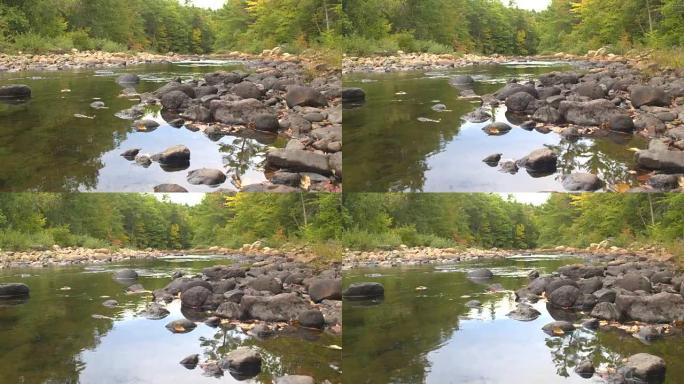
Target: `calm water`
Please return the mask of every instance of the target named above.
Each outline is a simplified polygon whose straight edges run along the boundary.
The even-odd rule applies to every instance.
[[[573,373],[576,363],[586,358],[603,367],[611,366],[624,357],[643,351],[663,357],[667,361],[668,384],[677,384],[684,375],[684,337],[672,337],[647,346],[630,335],[615,331],[597,331],[578,330],[564,338],[547,336],[541,329],[547,323],[563,317],[564,313],[550,313],[542,302],[534,306],[543,314],[533,322],[519,322],[504,316],[516,307],[513,290],[527,284],[527,272],[531,269],[549,272],[576,259],[537,256],[451,267],[424,267],[354,270],[345,274],[344,285],[365,281],[381,282],[385,288],[385,299],[379,303],[344,301],[345,327],[343,361],[345,383],[438,383],[469,384],[552,383],[575,384],[600,381],[596,376],[589,381]],[[486,266],[496,274],[491,283],[501,283],[507,291],[488,294],[486,286],[468,280],[464,272],[476,266]],[[464,303],[474,299],[482,301],[482,309],[468,309]],[[416,291],[417,286],[425,286],[428,290]]]
[[[219,70],[245,70],[241,64],[217,61],[207,62],[143,65],[125,69],[52,72],[7,73],[0,74],[0,85],[19,83],[29,85],[33,91],[33,97],[28,103],[15,105],[0,102],[0,191],[75,191],[151,192],[156,184],[177,183],[190,191],[205,192],[212,190],[207,186],[193,186],[186,182],[187,171],[204,167],[221,169],[228,173],[229,179],[221,188],[235,189],[230,183],[230,176],[239,174],[243,186],[264,181],[263,158],[268,145],[283,146],[282,140],[272,137],[242,139],[238,137],[211,138],[200,132],[193,132],[184,127],[175,128],[167,124],[165,117],[171,122],[175,116],[162,116],[157,109],[149,109],[145,118],[155,119],[162,126],[151,132],[137,132],[131,128],[132,121],[116,118],[114,114],[135,105],[140,101],[119,97],[123,88],[114,81],[121,73],[130,72],[140,75],[143,81],[135,88],[140,93],[153,91],[169,81],[179,77],[186,79],[202,77],[202,74]],[[157,162],[146,168],[122,158],[119,153],[132,148],[142,148],[141,153],[154,154],[179,143],[191,149],[190,169],[174,172],[165,172]],[[101,99],[109,109],[94,109],[89,106],[97,98]],[[77,118],[74,114],[84,115],[95,119]]]
[[[185,334],[172,334],[163,326],[170,321],[183,318],[178,300],[167,306],[171,314],[163,320],[149,320],[137,315],[152,295],[126,295],[124,287],[112,278],[113,271],[132,265],[140,274],[139,282],[148,290],[160,288],[169,283],[171,273],[177,269],[189,272],[197,272],[207,266],[231,263],[227,258],[188,256],[128,264],[109,265],[105,267],[73,267],[44,270],[29,269],[0,271],[0,282],[24,282],[31,287],[31,297],[26,303],[12,306],[0,306],[0,384],[31,383],[104,383],[140,384],[145,383],[237,383],[227,372],[220,380],[203,376],[201,367],[189,371],[178,362],[190,354],[200,354],[200,361],[219,357],[241,345],[256,345],[261,349],[263,360],[262,372],[253,382],[270,384],[275,377],[285,374],[301,374],[335,383],[339,382],[340,352],[328,349],[328,345],[341,343],[340,337],[317,332],[296,331],[260,341],[234,330],[226,331],[199,323],[197,329]],[[108,298],[119,300],[120,308],[107,308],[100,304]],[[93,314],[104,315],[113,319],[94,319]]]
[[[504,105],[492,111],[495,120],[509,123],[514,129],[503,136],[488,136],[481,129],[489,123],[467,123],[461,117],[477,108],[480,104],[457,99],[460,91],[448,83],[449,77],[459,74],[469,74],[475,78],[474,92],[479,95],[493,93],[505,85],[508,79],[532,79],[545,72],[571,69],[566,66],[539,63],[530,65],[509,65],[474,67],[445,72],[412,72],[381,74],[345,74],[344,87],[362,87],[366,92],[366,103],[358,108],[344,110],[345,139],[348,150],[344,159],[346,169],[345,190],[350,191],[417,191],[440,192],[462,191],[475,192],[522,192],[563,191],[559,175],[579,171],[596,173],[606,180],[610,189],[621,183],[633,185],[637,182],[628,172],[634,165],[634,153],[629,151],[629,147],[645,147],[646,143],[628,135],[615,135],[600,139],[565,140],[555,133],[544,134],[534,131],[526,131],[518,126],[521,122],[508,120]],[[522,169],[515,175],[506,174],[485,164],[480,160],[494,153],[503,153],[502,160],[515,160],[525,156],[533,150],[547,146],[560,152],[558,174],[535,179]],[[436,112],[430,108],[437,103],[446,104],[448,112]],[[419,122],[420,117],[440,122]]]

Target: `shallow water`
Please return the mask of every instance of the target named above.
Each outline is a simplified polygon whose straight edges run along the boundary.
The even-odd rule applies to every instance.
[[[572,371],[579,361],[589,357],[599,369],[613,366],[623,358],[636,353],[645,352],[661,356],[667,363],[668,384],[677,384],[684,375],[684,337],[678,336],[665,339],[646,346],[632,336],[618,331],[591,331],[580,329],[565,337],[549,337],[541,329],[546,323],[566,317],[567,313],[548,310],[543,302],[534,305],[543,315],[532,322],[522,322],[509,319],[505,315],[516,307],[514,290],[527,284],[527,272],[534,268],[542,273],[554,271],[562,265],[578,262],[574,259],[539,255],[488,262],[463,264],[449,267],[413,267],[352,270],[344,275],[344,287],[355,282],[371,281],[383,283],[385,290],[385,299],[372,302],[344,301],[344,320],[345,324],[343,361],[345,383],[445,383],[462,384],[557,383],[572,384],[603,382],[596,376],[589,380],[580,377]],[[476,267],[488,267],[494,272],[495,278],[488,283],[501,283],[506,291],[495,293],[487,292],[487,284],[479,284],[466,278],[466,271]],[[464,304],[473,298],[483,303],[480,309],[469,309]],[[417,286],[424,286],[428,290],[416,291]]]
[[[481,129],[489,123],[467,123],[461,117],[477,108],[480,104],[458,99],[459,90],[448,83],[450,77],[459,74],[469,74],[476,80],[474,91],[479,95],[496,92],[510,79],[532,79],[543,73],[571,69],[565,64],[535,62],[493,66],[473,67],[441,72],[411,72],[380,74],[345,74],[344,87],[360,87],[366,91],[366,103],[357,108],[344,109],[345,140],[348,150],[344,158],[346,170],[345,190],[355,192],[365,191],[488,192],[524,192],[563,191],[560,175],[575,172],[588,172],[600,175],[607,183],[608,190],[619,184],[637,185],[637,179],[627,171],[634,168],[634,152],[628,151],[630,147],[644,148],[645,141],[630,136],[617,134],[598,139],[566,140],[556,133],[543,134],[536,131],[527,131],[519,127],[520,122],[508,115],[503,105],[492,112],[495,120],[509,123],[514,129],[503,136],[488,136]],[[535,178],[522,169],[515,175],[500,172],[497,167],[489,167],[481,160],[494,153],[503,153],[502,160],[516,160],[545,145],[560,152],[558,173],[550,176]],[[444,103],[449,111],[437,112],[430,108],[437,103]],[[418,118],[425,118],[436,121],[420,122]]]
[[[228,258],[199,256],[195,257],[171,257],[159,260],[93,267],[71,267],[42,269],[0,270],[0,282],[24,282],[32,288],[29,300],[22,304],[0,307],[0,384],[32,383],[131,383],[238,383],[227,373],[220,379],[203,376],[201,367],[189,370],[180,365],[178,361],[191,354],[200,354],[200,363],[209,358],[219,358],[240,345],[257,345],[263,356],[262,373],[250,382],[271,383],[274,377],[286,374],[301,374],[335,383],[339,382],[340,353],[326,347],[332,344],[341,345],[340,337],[324,333],[299,330],[264,340],[257,340],[239,331],[214,328],[198,323],[197,329],[185,334],[173,334],[164,327],[168,322],[185,317],[177,300],[167,306],[171,315],[161,320],[149,320],[136,314],[150,301],[151,295],[126,295],[123,285],[112,279],[113,271],[126,267],[134,267],[141,276],[138,280],[148,290],[161,288],[171,281],[171,274],[176,268],[188,272],[197,272],[207,266],[232,263]],[[121,306],[107,309],[101,303],[109,298],[117,299]],[[93,314],[106,316],[112,319],[95,319]]]
[[[175,128],[167,124],[165,117],[170,121],[176,117],[159,114],[159,109],[150,109],[145,117],[156,120],[162,125],[154,131],[138,132],[131,128],[132,121],[117,118],[113,114],[137,104],[137,100],[119,97],[123,88],[114,81],[120,74],[128,72],[140,75],[142,79],[136,90],[141,93],[153,91],[174,78],[188,79],[219,70],[245,70],[242,64],[226,61],[208,61],[134,66],[125,69],[6,73],[0,74],[0,85],[20,83],[32,87],[33,97],[28,103],[18,104],[0,103],[0,191],[76,191],[151,192],[156,184],[175,183],[195,192],[210,192],[212,187],[191,185],[186,180],[188,171],[204,167],[222,169],[228,174],[228,181],[219,187],[235,190],[230,181],[232,175],[239,175],[243,186],[265,181],[263,165],[265,152],[268,146],[284,146],[283,141],[275,136],[243,139],[238,137],[211,138],[200,132],[193,132],[184,127]],[[178,144],[186,145],[191,151],[190,169],[173,172],[164,171],[156,162],[146,169],[120,156],[122,151],[133,148],[142,148],[141,153],[154,154]],[[101,99],[109,109],[94,109],[89,106],[97,98]],[[74,117],[77,113],[94,119]]]

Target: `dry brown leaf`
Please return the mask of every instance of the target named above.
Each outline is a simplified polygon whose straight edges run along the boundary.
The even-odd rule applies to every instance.
[[[310,189],[311,185],[311,180],[309,176],[305,175],[304,174],[301,178],[300,185],[302,189],[307,191]]]
[[[618,183],[620,184],[616,184],[615,189],[616,192],[621,193],[625,193],[631,189],[631,187],[629,184],[625,183]]]

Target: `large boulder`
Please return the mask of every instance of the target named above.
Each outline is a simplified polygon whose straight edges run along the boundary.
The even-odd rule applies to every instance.
[[[651,283],[648,278],[638,273],[634,272],[633,273],[629,273],[619,278],[615,281],[614,286],[629,291],[644,291],[650,293],[652,289]]]
[[[665,106],[669,104],[669,101],[666,93],[662,88],[647,86],[637,86],[632,89],[630,96],[632,104],[635,108],[638,108],[645,105],[654,106]]]
[[[527,156],[519,161],[528,171],[535,173],[554,173],[557,169],[558,155],[550,149],[546,148],[542,148],[533,151]]]
[[[224,318],[235,320],[239,320],[244,318],[245,312],[239,303],[228,301],[220,304],[216,310],[214,315]]]
[[[189,164],[190,160],[190,149],[183,145],[176,145],[165,150],[158,155],[158,159],[161,164],[176,165],[184,165]]]
[[[191,99],[187,94],[182,91],[178,90],[174,90],[166,93],[161,97],[161,104],[166,110],[175,111],[187,108]]]
[[[547,87],[555,85],[575,84],[579,83],[579,76],[575,73],[569,72],[563,73],[555,72],[550,73],[539,76],[539,80],[543,85]]]
[[[534,96],[527,92],[517,92],[507,97],[505,101],[506,106],[510,112],[524,112],[528,110],[530,106],[534,106],[536,100]]]
[[[627,133],[631,133],[636,129],[634,122],[630,116],[626,115],[616,115],[611,118],[608,122],[608,128],[614,131],[619,132]]]
[[[328,175],[332,174],[328,157],[324,155],[299,149],[286,149],[276,148],[268,151],[266,158],[268,165],[281,169],[287,169],[293,171],[312,172],[324,175]]]
[[[285,98],[288,106],[292,108],[296,106],[300,106],[323,107],[328,105],[327,99],[319,92],[311,87],[299,86],[290,86]]]
[[[233,93],[243,99],[259,99],[262,95],[262,91],[253,83],[248,81],[244,81],[238,84],[237,84],[231,89],[232,93]]]
[[[6,284],[0,284],[0,299],[15,298],[25,297],[29,295],[30,289],[26,284],[20,283],[8,283]]]
[[[675,321],[684,321],[684,298],[679,294],[662,292],[654,295],[642,296],[620,294],[616,296],[615,303],[618,311],[628,319],[650,323],[669,323]]]
[[[15,84],[11,85],[0,86],[0,99],[27,99],[31,97],[32,92],[30,87],[26,85]]]
[[[189,172],[187,177],[187,181],[191,184],[196,185],[203,185],[216,186],[222,184],[226,181],[226,175],[221,171],[216,169],[212,169],[202,168],[203,169],[194,170]]]
[[[666,362],[660,357],[645,353],[640,353],[631,356],[626,359],[624,367],[624,373],[626,378],[630,378],[631,382],[636,382],[648,384],[659,384],[665,382],[666,370]]]
[[[620,321],[622,317],[615,304],[610,302],[600,302],[595,305],[590,314],[593,317],[604,320],[611,321]]]
[[[601,99],[606,96],[606,92],[601,86],[596,83],[584,83],[577,86],[576,91],[580,96],[583,96],[593,100],[597,99]]]
[[[242,380],[258,375],[261,371],[262,358],[258,351],[252,347],[241,346],[228,353],[225,357],[220,360],[219,365],[222,369],[227,370],[235,377]]]
[[[309,305],[305,300],[294,293],[282,293],[277,295],[268,297],[258,296],[249,296],[245,295],[242,299],[240,305],[246,317],[266,321],[291,321],[297,319],[300,313],[310,309]]]
[[[309,284],[308,292],[311,300],[317,303],[323,300],[341,300],[342,298],[341,279],[314,279]]]
[[[344,104],[349,103],[357,103],[365,101],[366,94],[364,90],[360,88],[343,88],[341,92],[342,97],[342,101]]]
[[[242,278],[246,276],[246,269],[239,267],[234,267],[222,265],[218,265],[216,266],[208,267],[203,269],[202,272],[209,280],[219,280],[231,278]]]
[[[498,100],[506,100],[510,96],[516,93],[524,92],[529,94],[535,98],[539,97],[537,90],[532,86],[527,85],[523,85],[516,83],[508,83],[505,87],[498,91],[495,95]]]
[[[568,191],[576,192],[580,191],[591,192],[601,189],[604,185],[603,181],[597,176],[592,174],[586,173],[575,173],[563,176],[562,183],[564,188]]]
[[[384,296],[384,287],[382,284],[374,282],[367,282],[363,283],[355,283],[350,285],[343,291],[342,296],[346,299],[369,299],[376,298]]]
[[[532,117],[534,120],[550,124],[556,124],[561,123],[563,119],[559,111],[555,108],[551,106],[543,106],[535,111]]]
[[[282,292],[282,285],[279,281],[274,278],[267,276],[260,276],[248,282],[247,286],[257,291],[267,291],[274,294],[278,294]]]
[[[237,101],[233,101],[215,100],[210,103],[210,110],[215,121],[231,125],[245,125],[251,123],[255,123],[257,117],[266,114],[272,114],[272,111],[260,101],[252,98],[253,99],[245,99]]]
[[[181,302],[183,306],[194,308],[201,308],[205,302],[209,297],[213,293],[205,287],[201,286],[196,286],[184,291],[181,295]]]
[[[162,98],[166,94],[170,92],[176,91],[180,91],[186,94],[189,98],[194,99],[196,95],[195,94],[195,90],[192,86],[188,84],[184,84],[176,81],[172,81],[161,87],[152,93],[157,97]]]
[[[578,288],[570,285],[566,285],[556,289],[549,295],[549,302],[553,305],[557,307],[564,308],[569,308],[574,306],[580,296],[580,292]]]
[[[609,100],[601,99],[586,102],[564,101],[560,103],[559,111],[564,120],[570,123],[582,126],[598,126],[604,124],[608,124],[613,117],[627,114]]]
[[[233,84],[241,82],[244,77],[244,75],[237,73],[233,72],[229,72],[219,71],[220,72],[215,72],[204,75],[205,82],[209,85]]]
[[[299,324],[303,327],[309,328],[322,329],[325,324],[325,320],[323,314],[318,310],[307,310],[299,314],[298,319]]]
[[[684,172],[684,152],[680,151],[658,150],[649,149],[638,151],[636,154],[637,163],[642,167],[653,170],[659,170],[673,172]]]

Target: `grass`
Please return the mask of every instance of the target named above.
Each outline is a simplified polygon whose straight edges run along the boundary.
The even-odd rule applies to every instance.
[[[0,231],[0,250],[20,251],[48,249],[55,245],[63,247],[81,247],[91,249],[112,248],[112,244],[104,240],[98,239],[85,235],[75,235],[70,233],[62,227],[58,227],[29,233],[22,232],[14,230],[4,230]]]
[[[64,53],[69,52],[73,49],[84,51],[95,50],[109,52],[125,52],[129,49],[124,45],[106,39],[92,38],[82,31],[76,31],[62,35],[53,37],[49,37],[31,33],[22,34],[15,37],[14,42],[6,43],[2,46],[4,52],[19,53],[43,54],[50,53]]]
[[[654,50],[651,55],[652,61],[662,67],[668,67],[675,68],[679,69],[684,68],[684,48],[679,47],[681,48],[663,49]]]

